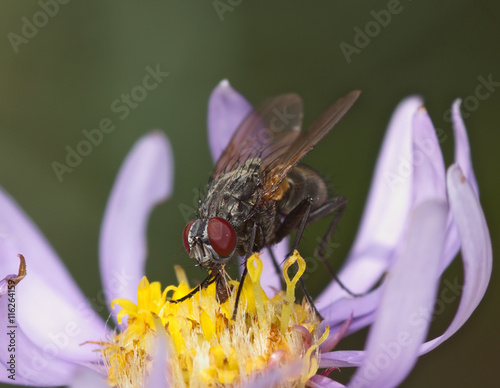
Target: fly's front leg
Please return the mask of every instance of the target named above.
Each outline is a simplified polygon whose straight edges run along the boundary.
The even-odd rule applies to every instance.
[[[244,281],[248,272],[247,263],[248,260],[252,254],[253,246],[255,241],[257,226],[258,225],[254,224],[250,240],[249,248],[244,261],[244,268],[240,278],[240,281],[238,286],[236,298],[232,316],[233,322],[236,318],[238,307],[239,302],[241,295],[242,290]]]
[[[219,273],[218,273],[214,275],[210,273],[207,278],[206,278],[192,290],[186,295],[178,299],[174,300],[170,300],[169,302],[174,303],[179,303],[190,298],[200,291],[200,290],[205,288],[217,280],[217,276],[219,276]]]

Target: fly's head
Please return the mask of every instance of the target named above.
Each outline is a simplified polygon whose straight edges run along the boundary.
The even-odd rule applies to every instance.
[[[225,219],[218,217],[213,217],[209,219],[196,219],[189,222],[184,229],[183,238],[184,246],[190,257],[196,259],[201,266],[208,268],[212,268],[218,265],[223,265],[231,258],[235,251],[236,247],[236,233],[232,225]]]

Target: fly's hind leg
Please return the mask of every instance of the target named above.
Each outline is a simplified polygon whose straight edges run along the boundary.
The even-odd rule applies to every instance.
[[[313,211],[312,210],[308,224],[328,216],[333,213],[335,213],[331,222],[328,228],[315,251],[315,255],[319,258],[328,271],[332,278],[339,282],[339,285],[345,290],[344,286],[339,281],[333,269],[327,260],[325,249],[333,234],[347,205],[347,199],[344,197],[338,196],[340,197],[335,197],[327,201]],[[351,294],[347,289],[346,291]]]
[[[296,249],[297,249],[311,213],[313,199],[309,197],[302,200],[285,218],[277,233],[278,241],[280,240],[289,234],[295,229],[297,230],[292,246],[291,252],[286,255],[286,259],[291,256]],[[303,291],[305,297],[319,319],[325,320],[317,309],[311,296],[308,291],[304,281],[302,277],[299,278],[299,283]],[[294,266],[298,269],[298,263]]]
[[[316,221],[329,215],[335,213],[333,218],[327,230],[315,251],[315,256],[319,258],[328,271],[330,275],[346,293],[354,297],[361,297],[367,293],[361,293],[361,294],[352,292],[347,286],[342,283],[329,263],[327,257],[326,248],[338,224],[347,204],[347,199],[344,197],[338,196],[327,201],[317,208],[312,211],[309,218],[308,223]]]
[[[315,254],[320,260],[326,268],[332,278],[338,283],[340,287],[350,295],[356,297],[361,296],[365,294],[356,294],[351,291],[340,281],[335,272],[327,260],[326,253],[326,248],[334,232],[347,205],[347,198],[340,196],[328,200],[315,209],[312,209],[313,199],[307,198],[302,201],[286,216],[277,232],[277,240],[280,240],[296,229],[297,231],[291,253],[298,248],[299,243],[306,226],[311,223],[335,213],[328,228],[315,252]],[[305,291],[307,301],[312,302],[312,297]],[[305,285],[300,278],[301,287],[305,290]],[[291,254],[287,254],[287,259],[290,255]]]

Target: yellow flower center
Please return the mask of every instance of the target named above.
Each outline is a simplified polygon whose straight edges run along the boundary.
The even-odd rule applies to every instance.
[[[173,303],[168,300],[178,300],[191,291],[185,273],[179,266],[175,267],[179,286],[168,286],[163,292],[159,282],[149,283],[145,276],[140,282],[137,293],[137,305],[126,299],[115,299],[112,303],[112,308],[117,305],[122,308],[118,315],[119,324],[127,316],[128,327],[103,345],[102,356],[107,367],[109,384],[120,387],[143,387],[145,378],[152,369],[155,348],[159,335],[166,337],[168,359],[165,369],[174,385],[179,387],[220,386],[244,382],[276,367],[299,362],[302,367],[294,374],[287,377],[281,386],[304,386],[306,381],[315,374],[318,368],[319,344],[325,340],[328,334],[328,328],[319,339],[318,327],[319,319],[308,304],[304,302],[300,305],[295,303],[295,286],[305,270],[305,261],[295,252],[284,264],[283,271],[287,289],[269,299],[260,286],[260,280],[263,264],[258,255],[254,255],[247,261],[248,275],[244,281],[237,317],[232,321],[236,292],[232,292],[228,300],[221,304],[217,302],[215,284],[202,289],[190,298],[178,303]],[[287,271],[294,263],[298,264],[298,270],[292,280]],[[234,290],[238,289],[239,282],[229,281]]]

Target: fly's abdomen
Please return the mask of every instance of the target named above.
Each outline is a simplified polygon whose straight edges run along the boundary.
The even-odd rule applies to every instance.
[[[315,209],[326,201],[328,197],[328,189],[324,180],[318,172],[307,166],[299,164],[290,171],[286,178],[289,186],[288,190],[284,194],[278,205],[279,212],[283,215],[288,215],[304,198],[313,198],[313,204],[312,209]]]

